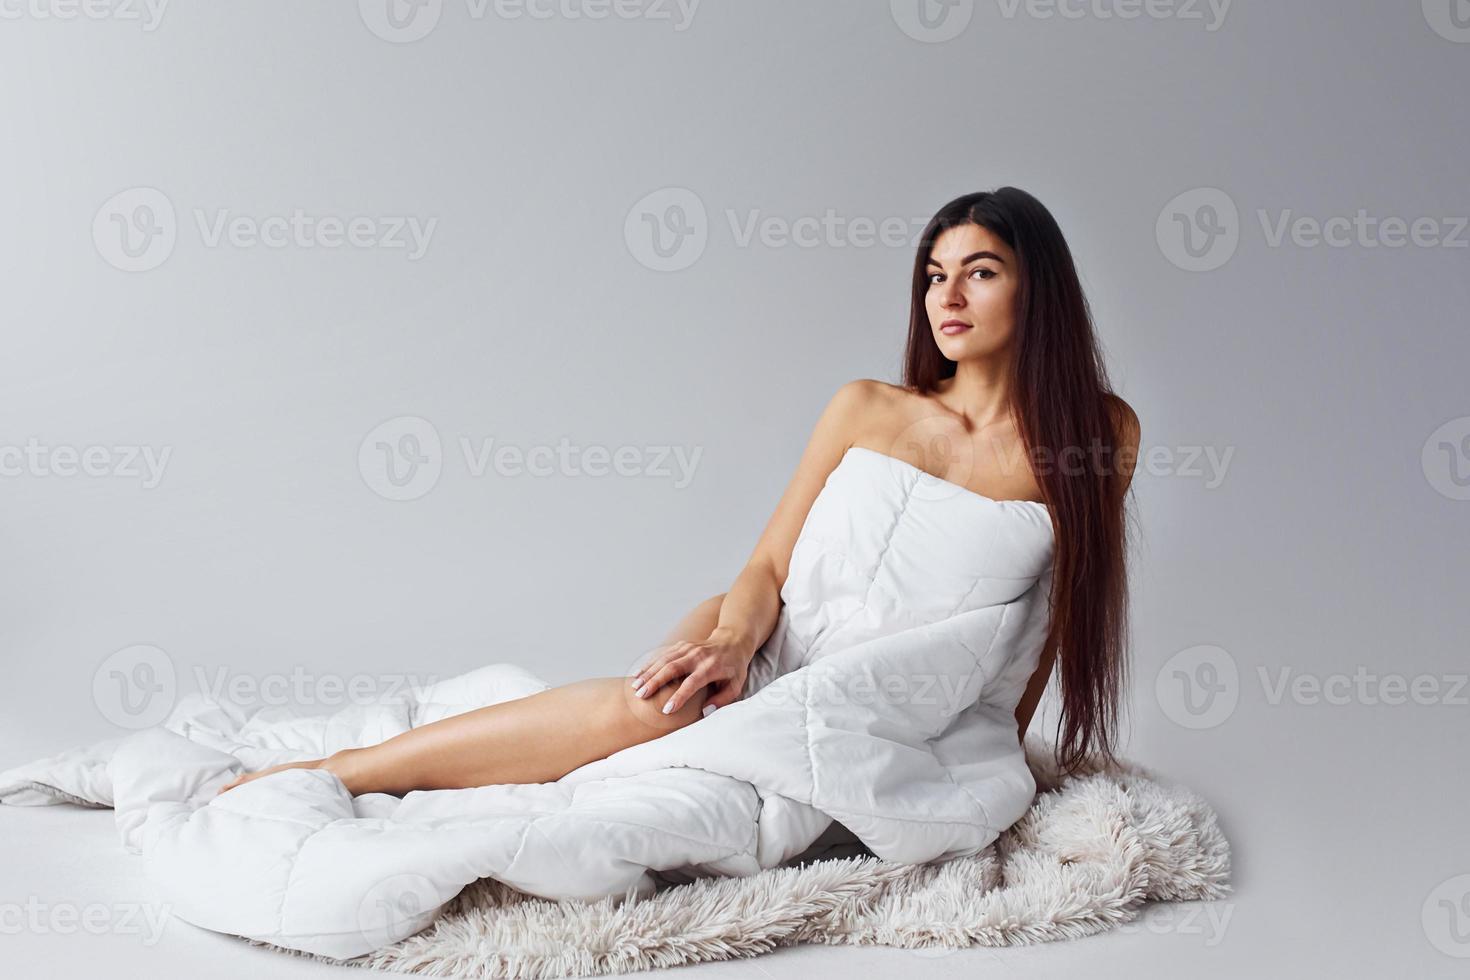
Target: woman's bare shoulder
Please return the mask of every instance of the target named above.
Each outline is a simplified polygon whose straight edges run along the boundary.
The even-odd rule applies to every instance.
[[[868,378],[860,378],[845,383],[839,391],[848,392],[852,397],[870,402],[885,398],[898,398],[908,393],[908,389],[880,380]]]
[[[924,398],[912,388],[875,379],[863,378],[848,383],[855,397],[869,408],[876,411],[893,413],[904,412],[911,412],[923,406]]]
[[[871,378],[859,378],[843,384],[833,398],[833,402],[843,418],[846,445],[859,445],[876,440],[882,442],[885,433],[900,428],[922,408],[922,398],[910,388]]]

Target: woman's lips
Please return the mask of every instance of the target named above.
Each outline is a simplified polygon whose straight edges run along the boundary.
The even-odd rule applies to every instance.
[[[941,326],[941,332],[947,335],[956,335],[972,328],[970,325],[954,322],[947,322]]]

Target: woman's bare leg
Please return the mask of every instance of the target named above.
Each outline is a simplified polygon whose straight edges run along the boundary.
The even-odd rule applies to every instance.
[[[346,750],[325,759],[290,764],[248,774],[223,787],[220,792],[284,768],[323,768],[336,774],[354,796],[375,791],[400,795],[418,789],[459,789],[498,783],[536,783],[553,781],[584,764],[687,725],[700,718],[707,693],[701,692],[672,714],[663,715],[660,708],[677,687],[673,682],[644,700],[635,696],[625,677],[605,677],[579,681],[506,702],[479,708],[404,732],[377,745]],[[674,628],[665,642],[704,639],[717,623],[720,595],[702,603]]]

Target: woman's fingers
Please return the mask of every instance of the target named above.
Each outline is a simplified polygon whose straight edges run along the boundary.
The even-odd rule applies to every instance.
[[[666,662],[657,670],[645,678],[635,690],[635,695],[641,698],[647,697],[678,678],[691,672],[694,665],[692,655],[684,654]]]
[[[738,700],[744,685],[744,681],[743,677],[733,677],[717,685],[710,695],[706,702],[707,707],[721,708]]]
[[[660,669],[675,657],[681,654],[685,644],[683,641],[661,648],[659,653],[637,671],[632,677],[630,683],[633,688],[637,689],[641,687]]]
[[[685,677],[683,681],[674,693],[665,704],[662,710],[664,714],[671,714],[677,711],[702,688],[711,683],[712,678],[709,670],[701,668],[693,671]]]

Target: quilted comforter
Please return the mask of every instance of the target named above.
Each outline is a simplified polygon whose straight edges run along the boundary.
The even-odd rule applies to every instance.
[[[797,857],[837,821],[881,859],[908,865],[977,854],[1027,811],[1036,789],[1015,730],[1014,709],[1036,665],[1048,619],[1052,533],[1050,511],[1041,503],[992,500],[875,451],[854,447],[845,454],[811,509],[792,554],[777,626],[752,663],[743,698],[680,730],[585,765],[552,783],[351,796],[333,774],[317,770],[284,770],[217,796],[215,790],[240,772],[370,744],[443,717],[546,689],[547,683],[513,663],[494,663],[385,704],[351,707],[327,717],[294,716],[279,709],[251,710],[198,693],[185,696],[162,725],[75,749],[0,774],[0,804],[23,805],[66,803],[113,807],[123,846],[139,855],[176,916],[203,927],[331,957],[354,957],[422,930],[465,885],[489,876],[537,897],[593,900],[705,875],[747,876]]]

